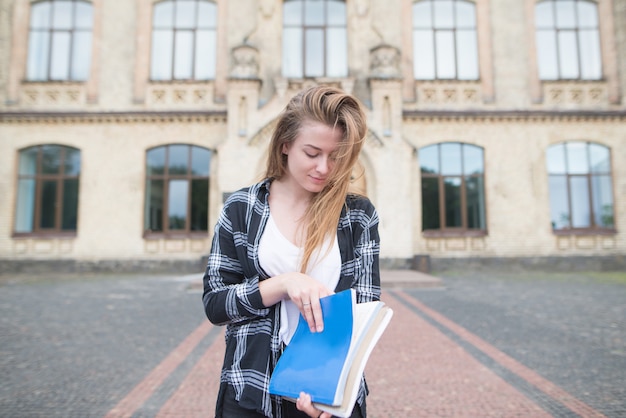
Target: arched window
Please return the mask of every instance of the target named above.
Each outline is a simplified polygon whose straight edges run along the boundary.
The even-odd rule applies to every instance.
[[[155,4],[153,11],[153,22],[150,78],[155,81],[164,80],[206,80],[215,78],[216,64],[216,55],[217,7],[214,2],[203,0],[167,0]]]
[[[208,229],[208,210],[210,166],[212,154],[211,150],[196,146],[180,144],[173,144],[153,148],[147,151],[146,166],[146,189],[144,229],[146,233],[192,233],[197,232],[206,233]]]
[[[92,5],[86,1],[74,0],[51,0],[33,3],[31,7],[30,20],[27,69],[26,78],[30,81],[84,81],[88,79],[91,60],[93,17]]]
[[[290,78],[323,77],[344,77],[348,76],[347,53],[346,6],[345,1],[337,0],[285,0],[283,8],[283,45],[282,64],[283,76]]]
[[[419,150],[419,157],[421,172],[422,194],[422,227],[423,231],[435,230],[451,232],[462,232],[472,230],[486,231],[485,197],[484,178],[484,167],[483,148],[463,143],[447,142],[424,147]]]
[[[614,212],[613,201],[610,152],[609,148],[592,142],[571,141],[552,145],[547,150],[547,169],[549,177],[549,184],[551,217],[552,229],[557,230],[588,229],[614,229]]]
[[[537,3],[535,8],[536,41],[540,80],[574,79],[589,80],[598,80],[602,78],[602,69],[598,12],[596,2],[584,0],[546,0]]]
[[[15,233],[75,233],[77,226],[79,179],[81,167],[81,157],[79,149],[58,145],[39,145],[21,150],[19,154],[18,185],[15,224]]]
[[[413,3],[413,44],[414,78],[420,80],[448,79],[467,80],[479,80],[478,46],[477,41],[476,9],[475,4],[469,1],[461,0],[421,0]]]

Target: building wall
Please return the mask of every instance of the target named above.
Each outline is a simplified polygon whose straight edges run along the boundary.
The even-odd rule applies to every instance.
[[[626,109],[623,98],[626,92],[626,0],[599,0],[605,78],[597,82],[540,82],[537,75],[532,0],[476,0],[481,80],[416,82],[412,76],[411,0],[348,0],[349,78],[328,80],[285,80],[281,75],[282,2],[278,0],[217,0],[219,15],[216,80],[198,83],[150,83],[149,72],[151,0],[116,2],[94,0],[94,44],[91,75],[86,83],[24,83],[30,0],[0,0],[0,269],[23,268],[32,260],[95,264],[111,261],[116,269],[133,262],[164,263],[173,260],[188,261],[193,269],[209,251],[211,232],[202,238],[150,238],[143,235],[146,149],[174,142],[197,145],[216,151],[211,168],[209,226],[215,223],[225,195],[256,180],[263,172],[265,152],[274,120],[293,94],[307,85],[319,83],[335,84],[354,94],[366,104],[370,131],[361,157],[367,192],[379,211],[383,258],[387,267],[410,267],[413,257],[427,255],[433,260],[513,258],[543,259],[592,257],[624,260],[626,251]],[[419,148],[443,141],[460,141],[485,148],[487,235],[481,236],[426,237],[422,232],[419,160]],[[574,140],[595,141],[611,148],[616,234],[556,235],[551,228],[545,153],[550,144]],[[27,146],[52,143],[80,148],[82,157],[77,237],[17,237],[13,236],[18,152]]]

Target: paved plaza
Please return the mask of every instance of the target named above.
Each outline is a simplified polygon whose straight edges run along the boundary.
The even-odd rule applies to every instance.
[[[365,371],[369,383],[368,417],[626,417],[626,273],[447,272],[431,276],[410,272],[384,272],[383,277],[383,300],[394,309],[394,318],[374,351]],[[212,417],[224,347],[223,328],[212,326],[204,317],[199,276],[138,276],[102,275],[21,277],[0,276],[0,417]]]

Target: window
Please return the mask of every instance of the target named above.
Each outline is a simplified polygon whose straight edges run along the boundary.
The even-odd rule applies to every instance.
[[[146,171],[147,175],[146,183],[145,222],[144,228],[146,232],[171,233],[188,233],[199,232],[206,233],[208,229],[208,204],[210,163],[212,154],[210,150],[196,146],[175,144],[163,146],[151,149],[147,152]]]
[[[483,148],[469,144],[448,142],[424,147],[419,150],[419,157],[421,170],[422,192],[422,227],[424,231],[435,230],[451,232],[461,232],[473,230],[486,231]]]
[[[78,196],[79,192],[79,178],[81,167],[80,151],[74,148],[57,145],[42,145],[28,148],[19,152],[19,160],[15,233],[58,233],[75,232],[77,228]]]
[[[610,149],[602,145],[588,142],[571,141],[550,146],[547,150],[547,168],[549,176],[549,185],[551,216],[552,230],[576,230],[613,229],[614,225]]]
[[[156,3],[153,10],[152,50],[151,55],[151,80],[157,81],[164,80],[206,80],[215,78],[216,60],[216,34],[217,8],[214,2],[199,0],[172,0]]]
[[[347,53],[346,6],[344,1],[334,0],[285,0],[283,10],[283,76],[290,78],[317,77],[347,77]]]
[[[76,0],[56,0],[32,3],[30,20],[27,72],[26,77],[29,81],[86,81],[90,70],[93,20],[92,5],[88,2]]]
[[[414,78],[420,80],[448,79],[467,80],[479,80],[478,52],[476,20],[476,8],[474,3],[462,0],[422,0],[413,3],[413,40]]]
[[[540,79],[545,80],[573,79],[588,80],[599,80],[602,76],[602,71],[598,12],[596,3],[585,0],[548,0],[537,3],[535,7],[536,40]]]

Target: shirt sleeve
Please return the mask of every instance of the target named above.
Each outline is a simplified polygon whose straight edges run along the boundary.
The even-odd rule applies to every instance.
[[[358,225],[356,229],[360,231],[355,244],[355,250],[356,280],[353,287],[356,291],[357,299],[358,303],[374,301],[380,300],[381,289],[380,286],[380,269],[379,264],[380,242],[378,229],[379,219],[377,212],[371,203],[366,199],[367,205],[352,212],[353,219]]]
[[[203,279],[204,290],[203,295],[203,301],[207,318],[216,325],[222,325],[239,323],[266,316],[270,313],[270,309],[264,306],[259,289],[259,274],[245,275],[244,266],[248,262],[246,248],[246,234],[233,224],[233,219],[245,219],[245,217],[235,217],[231,216],[240,208],[238,204],[229,205],[228,201],[221,213],[215,228],[211,249],[208,258],[207,267]]]

